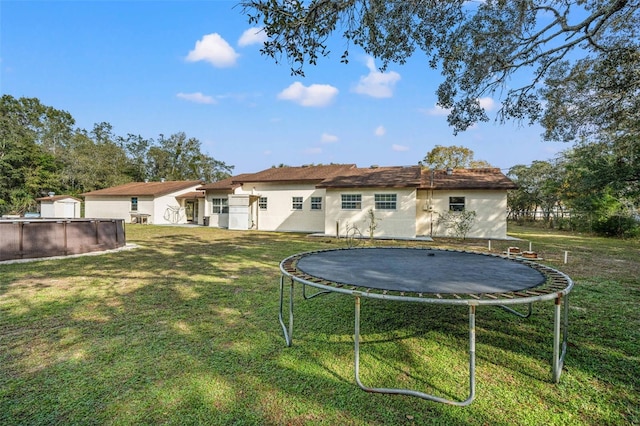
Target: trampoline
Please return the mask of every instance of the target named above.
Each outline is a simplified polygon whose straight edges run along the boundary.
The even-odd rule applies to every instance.
[[[354,354],[355,380],[359,387],[369,392],[406,395],[461,406],[469,405],[475,397],[475,327],[476,307],[484,305],[498,306],[512,313],[525,318],[531,315],[533,303],[554,300],[552,378],[557,384],[561,374],[567,347],[568,315],[568,295],[573,286],[572,280],[566,275],[552,268],[525,259],[466,251],[417,248],[377,247],[338,249],[300,253],[284,259],[281,264],[279,319],[287,346],[291,346],[293,337],[294,308],[293,297],[295,283],[302,284],[304,300],[328,293],[349,294],[355,298]],[[360,298],[368,298],[420,303],[462,305],[468,307],[469,329],[469,396],[463,401],[452,400],[410,389],[370,387],[364,385],[360,378]],[[287,326],[284,319],[285,280],[289,277],[289,320]],[[527,305],[529,312],[523,313],[514,309],[513,305]],[[307,295],[306,286],[317,288],[317,293]]]

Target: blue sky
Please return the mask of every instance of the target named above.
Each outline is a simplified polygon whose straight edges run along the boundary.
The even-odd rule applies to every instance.
[[[260,54],[261,33],[250,26],[234,0],[168,1],[61,1],[1,0],[0,5],[0,90],[15,97],[37,97],[43,104],[72,113],[78,127],[90,130],[96,122],[110,122],[116,135],[137,134],[150,138],[182,132],[201,141],[203,152],[234,167],[234,174],[254,172],[282,163],[294,166],[313,163],[354,163],[361,167],[417,164],[436,145],[462,145],[475,151],[475,158],[505,170],[514,165],[552,158],[569,145],[541,141],[541,127],[489,121],[455,136],[446,121],[446,113],[435,106],[435,90],[442,77],[428,68],[425,57],[419,52],[403,66],[392,64],[384,74],[376,70],[379,64],[359,50],[351,50],[349,65],[339,63],[342,43],[336,39],[334,55],[305,70],[306,77],[291,76],[288,62],[279,64]],[[499,99],[482,99],[492,115],[499,107]]]

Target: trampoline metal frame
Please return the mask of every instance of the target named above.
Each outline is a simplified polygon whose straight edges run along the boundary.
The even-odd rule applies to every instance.
[[[528,318],[532,312],[532,304],[541,301],[554,300],[553,350],[552,361],[552,380],[558,384],[561,375],[567,350],[568,332],[568,295],[573,286],[573,282],[567,275],[552,268],[526,260],[491,254],[458,250],[442,250],[497,257],[519,262],[538,270],[546,276],[547,280],[542,286],[542,291],[535,288],[526,290],[500,293],[470,294],[418,294],[408,295],[404,292],[398,292],[383,290],[365,289],[332,282],[306,274],[296,268],[297,261],[303,257],[320,251],[300,253],[284,259],[280,264],[279,320],[288,348],[293,342],[294,306],[294,285],[296,281],[303,285],[303,296],[305,300],[329,293],[341,293],[353,296],[355,301],[354,318],[354,358],[355,380],[358,386],[367,392],[413,396],[427,400],[459,406],[466,406],[472,403],[475,397],[475,341],[476,337],[475,322],[477,307],[483,305],[500,307],[522,318]],[[368,298],[412,302],[439,304],[466,305],[469,309],[469,395],[465,400],[457,401],[410,389],[369,387],[363,384],[360,378],[360,319],[361,301],[363,297]],[[288,326],[284,320],[284,297],[285,277],[290,278],[289,291],[289,311]],[[522,314],[509,306],[528,303],[528,314]],[[308,296],[306,292],[307,284],[320,290]]]

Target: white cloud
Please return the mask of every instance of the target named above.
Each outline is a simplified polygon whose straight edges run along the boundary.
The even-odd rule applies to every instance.
[[[299,82],[295,82],[278,94],[278,99],[289,100],[303,106],[310,107],[323,107],[329,105],[338,93],[338,89],[330,85],[325,85],[313,84],[310,86],[306,87]]]
[[[252,27],[252,28],[245,30],[238,41],[238,46],[245,47],[254,44],[260,44],[264,43],[267,39],[266,33],[262,28],[256,27]]]
[[[446,109],[436,104],[433,108],[423,109],[418,110],[426,115],[433,116],[448,116],[452,109]],[[486,110],[490,111],[494,109],[496,105],[495,101],[489,97],[479,98],[478,101],[480,106]]]
[[[489,111],[493,110],[495,106],[495,101],[491,98],[489,97],[479,98],[478,100],[481,107],[486,110]]]
[[[435,104],[433,108],[424,109],[420,109],[420,112],[424,113],[425,115],[432,116],[447,116],[451,111],[450,109],[446,109],[441,107]]]
[[[213,33],[203,36],[203,39],[197,41],[193,50],[191,50],[186,58],[186,60],[190,62],[205,61],[210,63],[216,67],[229,67],[235,65],[236,61],[239,56],[231,46],[217,33]]]
[[[393,90],[396,84],[401,78],[397,72],[391,71],[383,73],[376,69],[374,58],[368,56],[367,61],[367,66],[369,69],[369,74],[360,78],[359,83],[354,87],[353,91],[358,94],[367,95],[376,98],[388,98],[393,96]]]
[[[408,151],[409,149],[409,147],[401,145],[395,144],[392,145],[392,150],[394,151],[401,152]]]
[[[215,104],[216,102],[212,96],[205,95],[200,92],[190,93],[185,93],[181,92],[176,95],[178,98],[192,102],[204,104]]]
[[[375,136],[376,136],[380,137],[385,135],[386,134],[386,130],[384,126],[380,125],[382,126],[378,126],[374,131]]]
[[[321,142],[324,143],[333,143],[338,142],[339,138],[335,135],[330,134],[326,133],[323,133],[321,136]]]

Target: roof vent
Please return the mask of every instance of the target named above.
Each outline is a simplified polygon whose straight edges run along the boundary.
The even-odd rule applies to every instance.
[[[452,175],[453,173],[453,169],[449,167],[449,168],[446,169],[447,176],[448,175]]]
[[[55,192],[48,192],[48,196],[51,197],[53,197],[55,194]]]
[[[166,179],[163,177],[164,178],[160,178],[160,182],[165,182]]]
[[[370,168],[375,169],[379,167],[379,165],[375,164],[374,164],[370,166]]]
[[[146,178],[145,180],[144,178],[144,183],[148,183],[149,181],[150,180]]]

